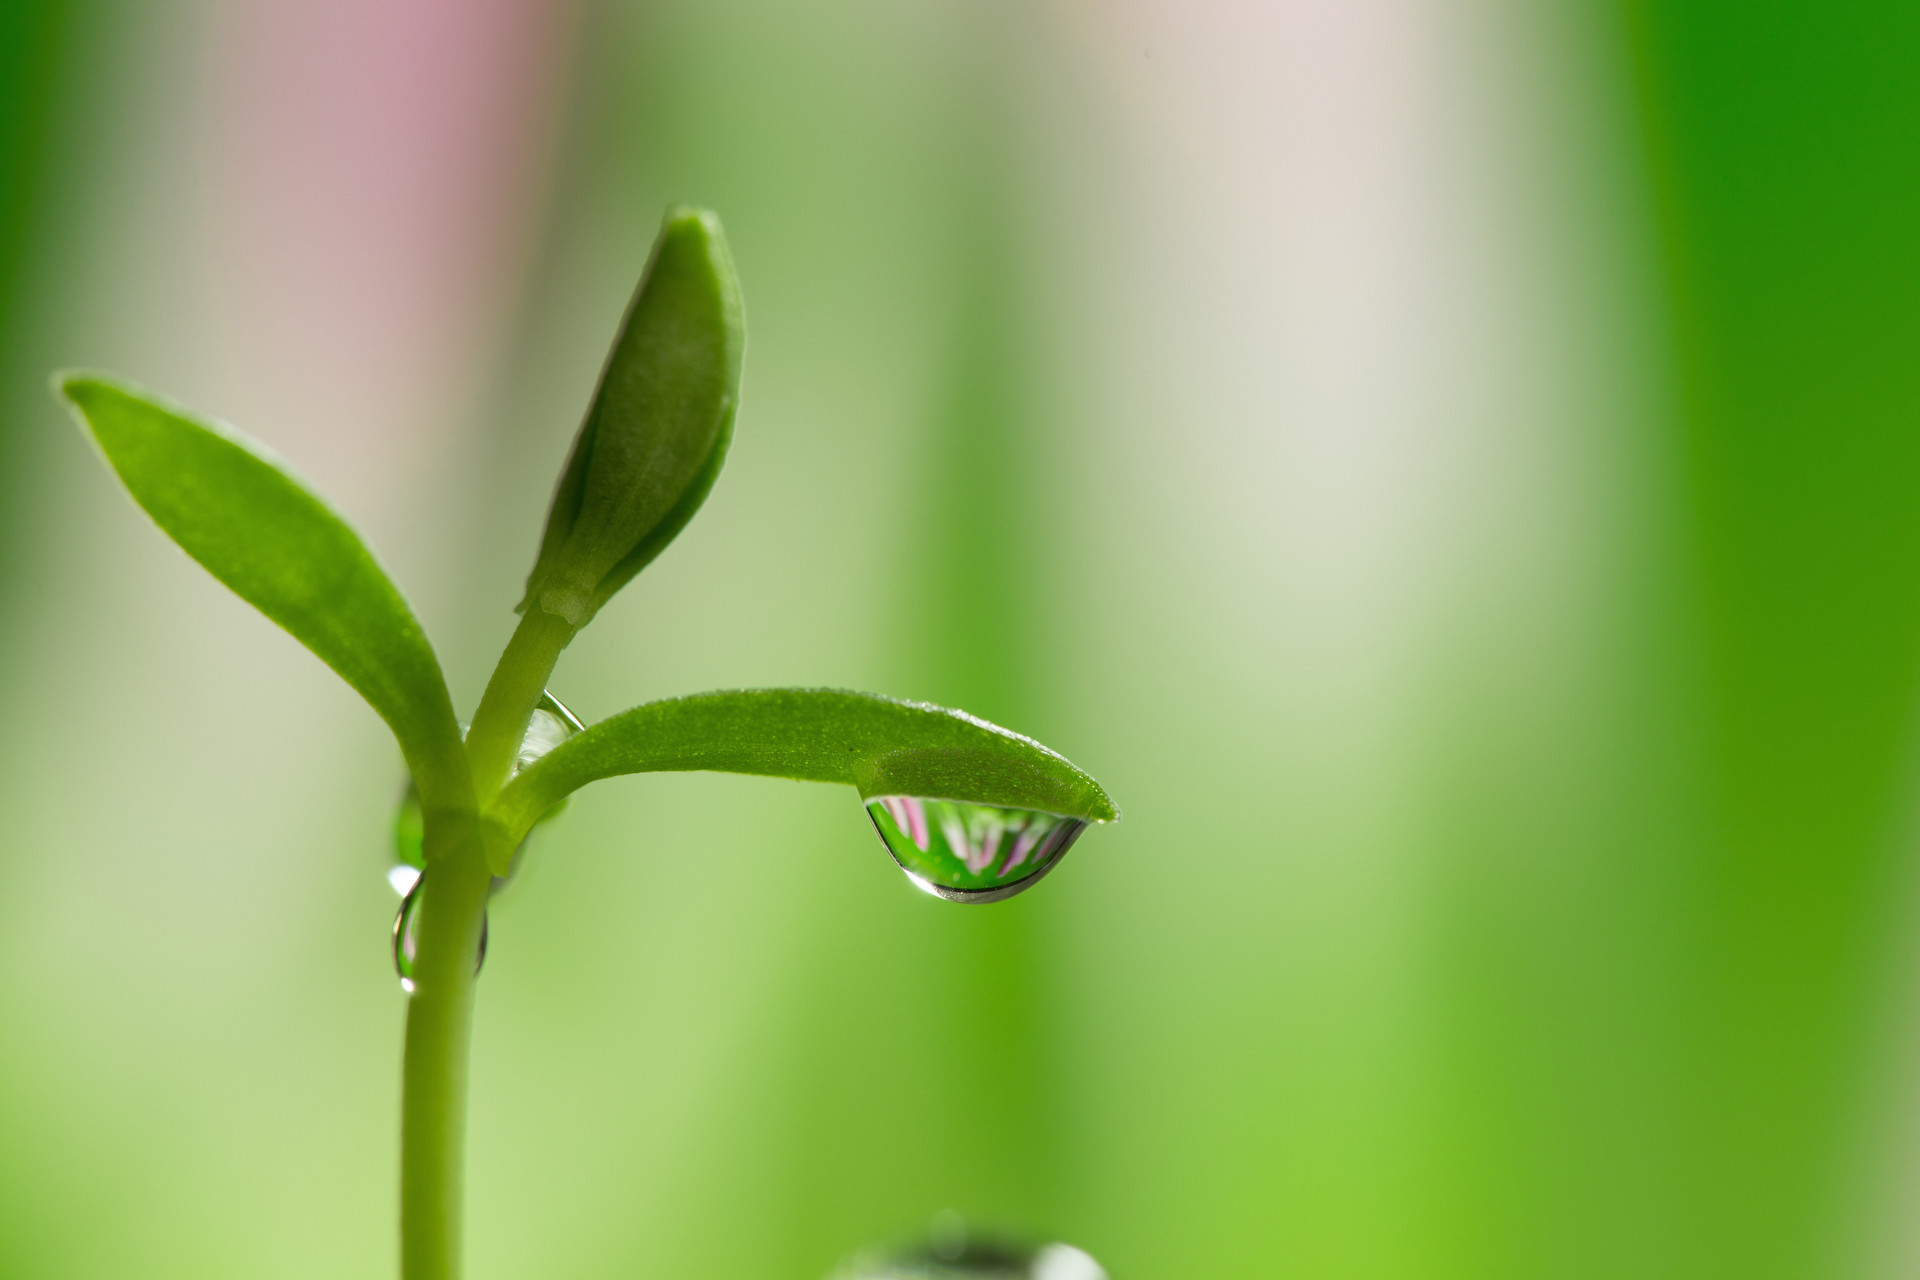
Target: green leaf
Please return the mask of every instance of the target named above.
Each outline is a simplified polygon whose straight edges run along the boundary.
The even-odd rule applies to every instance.
[[[59,375],[55,386],[137,502],[179,546],[228,587],[294,636],[357,690],[391,727],[430,808],[472,808],[471,784],[447,688],[434,652],[408,605],[351,527],[262,446],[221,423],[200,419],[124,382],[89,372]]]
[[[579,627],[669,543],[703,503],[723,465],[737,407],[744,332],[737,280],[720,223],[709,211],[677,206],[667,212],[649,264],[609,355],[599,386],[556,488],[541,546],[520,609],[536,606]]]
[[[844,784],[855,787],[863,797],[898,794],[1035,810],[1097,822],[1117,820],[1118,812],[1092,777],[1039,743],[959,711],[856,692],[826,689],[764,689],[712,692],[645,704],[600,722],[560,745],[505,786],[488,814],[503,830],[508,851],[547,808],[591,781],[617,775],[656,771],[712,770]]]

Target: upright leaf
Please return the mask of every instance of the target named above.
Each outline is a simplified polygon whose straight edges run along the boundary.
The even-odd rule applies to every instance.
[[[224,584],[298,639],[357,690],[392,728],[429,808],[471,807],[471,787],[450,698],[433,650],[408,605],[352,528],[263,447],[223,424],[198,418],[127,384],[98,374],[74,373],[59,378],[57,388],[136,501],[177,544]]]
[[[556,489],[542,542],[520,609],[539,607],[579,627],[668,544],[703,502],[724,461],[736,410],[744,336],[739,290],[719,219],[705,210],[678,206],[667,213],[649,264],[610,352],[596,393]]]
[[[617,775],[655,771],[711,770],[845,784],[865,797],[896,794],[1034,810],[1095,822],[1117,820],[1118,812],[1095,781],[1065,758],[1034,741],[961,712],[872,694],[827,689],[762,689],[705,693],[645,704],[601,722],[563,743],[519,775],[502,791],[488,815],[509,835],[508,851],[547,808],[590,781]]]

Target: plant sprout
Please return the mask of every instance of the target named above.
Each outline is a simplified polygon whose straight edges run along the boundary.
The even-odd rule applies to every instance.
[[[1089,825],[1119,817],[1094,779],[1043,745],[959,711],[830,688],[717,691],[646,704],[584,728],[545,688],[562,650],[612,596],[665,548],[699,509],[724,464],[737,406],[744,333],[738,286],[719,222],[710,212],[670,209],[559,480],[513,633],[464,736],[433,648],[405,600],[349,525],[270,452],[240,433],[103,373],[60,374],[55,387],[139,506],[195,561],[305,645],[363,696],[394,732],[412,780],[400,830],[417,844],[419,869],[395,924],[395,957],[408,997],[404,1050],[400,1198],[401,1255],[404,1280],[450,1280],[461,1273],[464,1142],[472,1010],[490,889],[509,869],[530,830],[584,784],[611,776],[666,770],[715,770],[835,783],[855,787],[887,849],[917,886],[949,900],[990,903],[1037,883]]]

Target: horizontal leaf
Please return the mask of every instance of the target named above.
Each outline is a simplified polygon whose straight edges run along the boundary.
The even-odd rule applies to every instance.
[[[958,711],[870,694],[830,689],[763,689],[705,693],[641,705],[599,723],[562,744],[512,780],[489,811],[513,848],[528,826],[552,805],[588,782],[616,775],[656,771],[712,770],[843,784],[855,787],[863,797],[898,794],[1035,810],[1098,822],[1115,820],[1119,814],[1095,780],[1056,753],[1029,739]]]
[[[177,544],[218,579],[303,643],[358,691],[390,725],[430,808],[471,808],[471,785],[445,681],[433,650],[409,606],[354,531],[265,448],[223,424],[201,419],[125,383],[101,375],[77,373],[60,377],[57,387],[136,501]]]

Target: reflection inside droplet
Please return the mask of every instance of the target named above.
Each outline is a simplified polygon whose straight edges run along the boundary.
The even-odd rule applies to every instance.
[[[414,980],[417,957],[420,905],[426,880],[424,873],[417,873],[398,909],[392,931],[392,957],[402,991],[411,995],[415,988]],[[489,920],[483,915],[474,968],[476,975],[481,971],[487,954],[489,927]]]
[[[897,795],[869,797],[865,805],[882,842],[915,886],[949,901],[982,903],[1002,900],[1035,883],[1058,862],[1086,828],[1085,821],[1037,811],[986,806],[941,799]]]
[[[532,715],[511,771],[515,775],[576,734],[584,730],[584,725],[569,709],[549,692],[544,692]]]
[[[550,693],[543,692],[542,698],[533,713],[511,772],[517,774],[584,729],[582,724],[572,711]],[[565,809],[568,800],[563,799],[540,816],[514,853],[505,876],[495,877],[491,887],[493,893],[499,893],[517,876],[523,856],[534,833]]]

